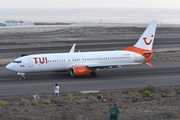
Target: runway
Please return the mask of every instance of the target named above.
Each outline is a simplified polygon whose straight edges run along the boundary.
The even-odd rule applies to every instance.
[[[77,41],[71,40],[52,41],[46,42],[35,42],[35,43],[31,41],[27,42],[20,43],[14,42],[0,43],[0,58],[7,57],[20,57],[22,53],[23,54],[32,54],[51,53],[60,53],[69,52],[69,51],[74,43],[76,43],[76,47],[75,52],[82,51],[80,52],[95,51],[101,51],[116,50],[120,50],[124,49],[133,45],[137,42],[138,38],[136,39],[107,39],[103,40],[97,39],[75,40]],[[171,47],[171,48],[175,47],[179,47],[180,43],[180,39],[178,38],[155,38],[153,49]],[[37,47],[37,45],[35,48],[35,44],[38,45],[38,44],[42,46]],[[19,46],[20,44],[21,46],[21,47]]]
[[[5,69],[6,68],[0,68],[0,96],[15,95],[20,94],[24,94],[47,93],[53,93],[54,91],[53,87],[55,83],[58,83],[60,87],[60,91],[62,92],[75,91],[98,90],[128,88],[144,87],[148,85],[159,86],[179,85],[180,83],[180,63],[155,63],[153,64],[154,68],[149,67],[148,65],[130,66],[121,68],[101,70],[97,72],[98,76],[95,78],[93,78],[89,76],[84,76],[72,77],[69,72],[59,73],[50,72],[44,73],[30,73],[26,75],[26,80],[22,80],[20,75],[19,77],[14,73]]]

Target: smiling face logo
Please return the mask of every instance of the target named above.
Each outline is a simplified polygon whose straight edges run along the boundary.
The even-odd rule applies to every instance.
[[[146,45],[150,45],[152,41],[152,38],[149,43],[145,40],[148,38],[143,38]],[[150,36],[153,37],[153,35]]]

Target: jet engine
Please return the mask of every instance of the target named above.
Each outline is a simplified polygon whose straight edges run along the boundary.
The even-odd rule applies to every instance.
[[[74,76],[80,76],[89,75],[90,71],[88,67],[72,67],[71,71],[70,72],[71,75]]]

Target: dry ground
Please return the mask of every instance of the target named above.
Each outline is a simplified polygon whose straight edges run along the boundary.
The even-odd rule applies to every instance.
[[[118,102],[121,112],[119,116],[119,120],[155,120],[153,119],[162,120],[175,120],[180,119],[180,97],[179,93],[180,89],[180,86],[156,87],[150,86],[142,88],[132,89],[134,88],[128,89],[104,90],[100,91],[97,93],[88,93],[86,94],[77,92],[65,93],[60,93],[60,97],[54,97],[53,94],[40,94],[40,99],[33,99],[31,95],[2,96],[0,98],[0,104],[3,103],[2,107],[0,109],[0,120],[108,120],[109,116],[109,112],[108,111],[110,107],[112,107],[114,102]],[[147,90],[151,92],[151,96],[149,97],[143,93]]]

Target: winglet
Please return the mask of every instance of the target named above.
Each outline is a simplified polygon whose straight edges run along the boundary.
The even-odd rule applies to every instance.
[[[74,53],[76,43],[74,44],[73,45],[69,53]]]

